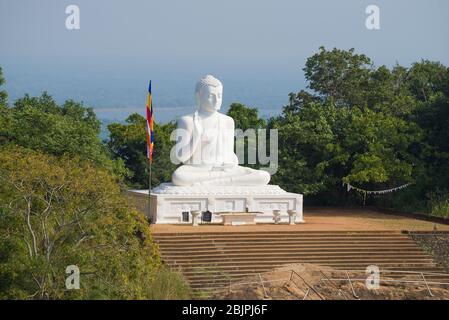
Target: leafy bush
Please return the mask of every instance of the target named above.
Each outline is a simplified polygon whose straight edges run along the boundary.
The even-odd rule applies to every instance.
[[[173,271],[164,265],[159,269],[150,285],[147,289],[147,298],[154,300],[177,300],[192,299],[192,293],[190,288],[187,282],[184,277],[180,271]]]
[[[430,214],[434,216],[449,218],[449,191],[447,190],[442,190],[438,189],[436,190],[428,193],[429,202],[428,200]]]
[[[146,299],[162,296],[169,298],[186,298],[185,284],[177,274],[171,274],[162,267],[157,245],[153,243],[149,226],[144,215],[130,208],[114,177],[110,173],[76,157],[57,157],[17,146],[10,146],[0,149],[0,299]],[[80,290],[66,290],[66,267],[70,265],[76,265],[80,270]]]

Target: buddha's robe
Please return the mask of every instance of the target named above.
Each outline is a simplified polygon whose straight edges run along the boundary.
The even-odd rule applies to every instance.
[[[238,159],[234,151],[234,122],[232,118],[228,116],[217,112],[203,120],[196,111],[195,114],[182,117],[178,123],[178,129],[181,129],[178,134],[180,139],[176,145],[176,158],[184,164],[176,169],[172,176],[172,181],[174,185],[186,186],[191,185],[267,185],[271,177],[268,172],[244,167],[238,165]]]

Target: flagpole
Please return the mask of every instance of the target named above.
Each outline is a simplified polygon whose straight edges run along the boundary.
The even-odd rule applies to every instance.
[[[148,198],[149,202],[150,218],[151,216],[151,179],[152,171],[151,169],[152,165],[151,160],[147,161],[149,162],[148,166],[149,170],[148,169],[149,175],[149,196]]]

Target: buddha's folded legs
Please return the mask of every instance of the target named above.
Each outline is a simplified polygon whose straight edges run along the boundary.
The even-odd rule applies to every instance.
[[[270,174],[265,171],[252,169],[239,166],[221,171],[214,170],[210,167],[200,167],[188,165],[184,165],[175,170],[172,176],[172,180],[173,184],[181,186],[194,185],[267,185],[270,179]]]
[[[207,180],[197,183],[203,185],[219,185],[226,186],[233,185],[246,186],[263,185],[267,185],[270,179],[270,174],[266,171],[250,169],[251,168],[244,168],[252,170],[251,172],[248,171],[243,173],[237,174],[237,173],[231,176],[226,177]]]

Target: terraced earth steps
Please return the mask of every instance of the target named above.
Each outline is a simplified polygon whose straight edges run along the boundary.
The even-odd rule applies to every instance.
[[[283,265],[294,263],[310,263],[333,267],[337,269],[363,272],[368,265],[375,265],[379,267],[383,275],[393,278],[403,277],[402,271],[425,272],[427,281],[442,282],[449,282],[448,274],[406,234],[399,231],[282,231],[265,232],[181,233],[153,233],[154,239],[159,245],[162,258],[169,266],[182,272],[195,292],[207,292],[219,289],[257,273],[266,272]]]

